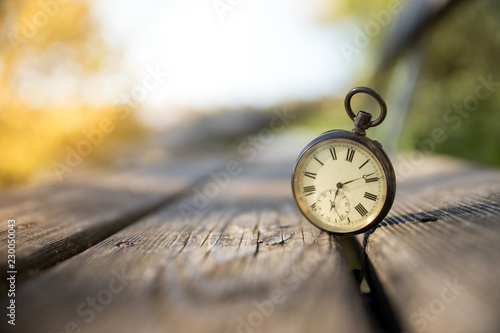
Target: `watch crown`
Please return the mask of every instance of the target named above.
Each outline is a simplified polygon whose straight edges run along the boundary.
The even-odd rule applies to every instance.
[[[354,119],[354,127],[351,131],[356,134],[361,136],[365,136],[366,134],[366,129],[370,127],[371,123],[372,115],[369,113],[363,111],[359,111]]]

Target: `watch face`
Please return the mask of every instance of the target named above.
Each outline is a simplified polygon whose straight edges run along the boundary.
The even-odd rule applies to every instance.
[[[293,185],[295,198],[304,215],[314,224],[322,229],[336,233],[354,233],[369,226],[383,210],[388,191],[387,176],[378,158],[369,150],[358,142],[344,138],[337,138],[323,140],[311,146],[302,156],[298,162],[294,174]]]

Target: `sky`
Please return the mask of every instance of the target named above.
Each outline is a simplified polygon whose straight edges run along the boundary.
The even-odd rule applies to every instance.
[[[352,70],[338,47],[343,35],[332,26],[321,25],[315,20],[322,9],[320,0],[274,0],[260,1],[238,0],[200,0],[178,1],[152,0],[96,0],[91,12],[101,26],[106,41],[111,45],[122,50],[124,54],[124,65],[136,78],[138,85],[149,68],[159,68],[168,73],[168,78],[157,87],[149,91],[141,107],[143,120],[150,123],[167,124],[182,116],[158,110],[195,108],[202,110],[211,110],[219,108],[239,108],[247,106],[262,108],[268,108],[288,100],[315,99],[334,94],[345,94],[345,84]]]

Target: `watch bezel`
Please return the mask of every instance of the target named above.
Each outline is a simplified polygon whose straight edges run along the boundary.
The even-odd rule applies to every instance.
[[[365,136],[361,136],[345,130],[333,130],[323,133],[315,138],[306,145],[299,155],[292,172],[292,191],[294,199],[301,213],[310,223],[323,230],[332,234],[343,235],[353,235],[361,233],[371,229],[382,221],[388,214],[393,204],[396,191],[396,179],[394,169],[388,156],[378,143]],[[302,205],[308,210],[307,205],[299,203],[296,187],[299,181],[296,178],[296,171],[302,159],[309,151],[322,142],[330,139],[341,139],[354,141],[367,149],[375,156],[382,167],[385,177],[387,191],[384,205],[380,211],[371,222],[362,228],[347,232],[336,231],[329,229],[329,225],[325,223],[317,223],[311,220],[303,210]]]

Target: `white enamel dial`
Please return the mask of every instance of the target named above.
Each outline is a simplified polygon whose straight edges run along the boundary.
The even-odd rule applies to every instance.
[[[294,176],[294,192],[300,208],[309,220],[321,228],[332,232],[345,233],[355,232],[369,225],[381,211],[386,200],[387,192],[387,182],[384,170],[375,155],[362,145],[352,140],[338,138],[325,140],[313,146],[303,155],[297,165]]]

